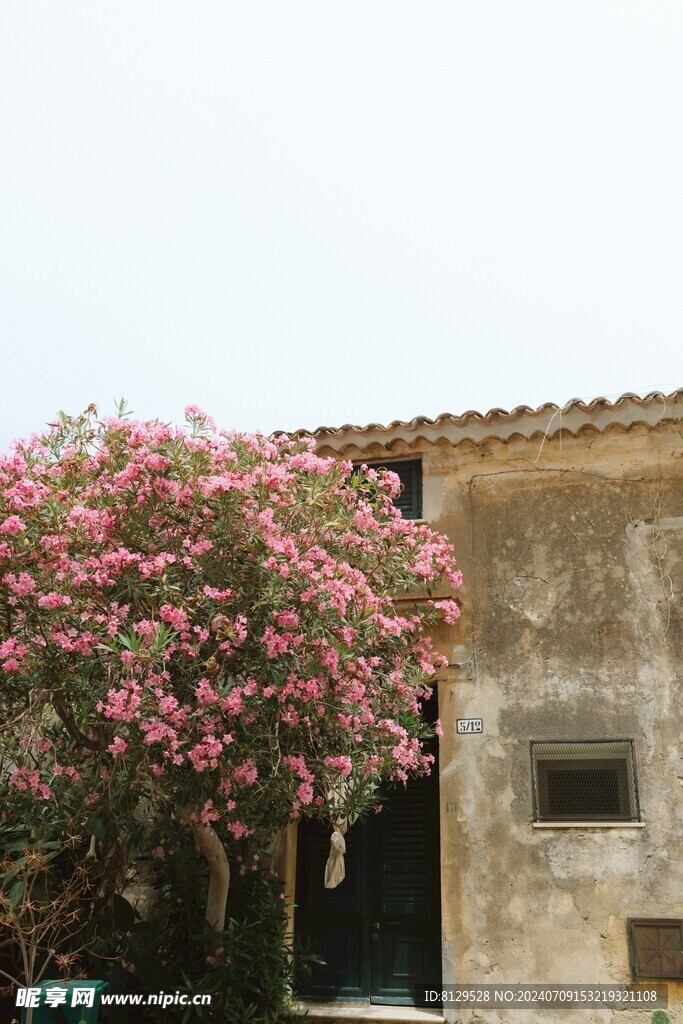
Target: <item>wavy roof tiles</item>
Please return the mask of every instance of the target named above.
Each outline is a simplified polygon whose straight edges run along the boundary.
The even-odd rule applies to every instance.
[[[295,436],[314,436],[322,448],[328,447],[340,453],[349,448],[365,450],[377,444],[387,448],[402,440],[411,447],[419,441],[456,445],[464,441],[479,443],[491,438],[507,441],[516,435],[528,438],[538,434],[550,438],[561,432],[575,435],[586,428],[601,432],[612,426],[628,429],[638,423],[652,427],[663,422],[683,422],[683,388],[672,393],[652,392],[643,397],[628,392],[613,402],[601,396],[589,402],[574,398],[562,407],[552,403],[547,403],[535,408],[523,404],[510,411],[495,407],[484,414],[471,410],[460,415],[444,413],[433,419],[420,415],[409,421],[396,420],[386,426],[374,423],[361,426],[346,424],[338,428],[321,426],[312,431],[302,429],[294,432]]]

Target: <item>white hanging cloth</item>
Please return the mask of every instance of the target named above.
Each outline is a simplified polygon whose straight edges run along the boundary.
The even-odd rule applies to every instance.
[[[344,858],[346,850],[345,834],[358,818],[359,814],[354,814],[349,817],[333,821],[333,829],[330,839],[330,850],[325,870],[324,887],[330,889],[335,888],[345,879],[345,863]],[[328,792],[328,799],[333,805],[342,806],[354,786],[353,779],[341,781],[337,786]]]
[[[346,850],[346,845],[342,828],[345,832],[347,827],[345,822],[338,827],[335,827],[330,839],[330,851],[325,870],[324,887],[328,889],[336,888],[345,878],[345,862],[344,857]]]

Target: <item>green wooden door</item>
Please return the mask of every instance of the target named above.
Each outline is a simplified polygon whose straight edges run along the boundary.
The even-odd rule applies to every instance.
[[[325,958],[325,965],[316,965],[308,982],[300,985],[300,994],[322,999],[367,999],[378,1004],[412,1005],[416,984],[439,985],[441,974],[438,803],[438,773],[435,767],[431,776],[388,789],[384,795],[384,811],[352,826],[347,835],[346,878],[336,889],[326,890],[323,885],[325,865],[329,850],[329,829],[310,822],[301,822],[298,836],[296,929],[299,938]]]
[[[387,808],[377,817],[374,830],[375,846],[373,860],[375,882],[370,903],[372,909],[370,998],[372,1002],[390,1004],[412,1003],[415,986],[427,984],[434,987],[441,977],[440,950],[440,909],[438,807],[433,776],[411,781],[406,787],[393,787],[385,797]]]
[[[363,867],[367,858],[368,828],[363,824],[353,828],[347,836],[346,875],[343,883],[335,889],[324,889],[325,867],[330,847],[330,830],[316,823],[303,821],[299,824],[297,846],[297,904],[295,919],[297,936],[304,946],[315,951],[327,962],[323,965],[315,965],[311,978],[299,980],[298,988],[301,994],[322,999],[359,999],[369,995],[369,938],[367,908],[368,879]]]

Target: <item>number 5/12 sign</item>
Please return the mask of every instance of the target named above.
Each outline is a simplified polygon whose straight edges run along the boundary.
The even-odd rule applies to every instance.
[[[483,733],[483,719],[479,718],[465,718],[456,720],[456,730],[458,734],[479,734]]]

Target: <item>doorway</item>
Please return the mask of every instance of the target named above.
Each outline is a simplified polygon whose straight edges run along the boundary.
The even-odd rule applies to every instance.
[[[388,786],[382,795],[383,811],[353,825],[346,834],[346,879],[335,889],[324,889],[323,880],[329,849],[330,828],[311,821],[300,822],[297,845],[297,904],[295,926],[298,938],[327,962],[314,967],[311,978],[300,988],[301,995],[326,1000],[367,1000],[377,1004],[413,1005],[415,986],[439,987],[441,979],[438,760],[430,776],[409,780],[408,784]],[[425,745],[424,751],[438,755],[437,741]]]

